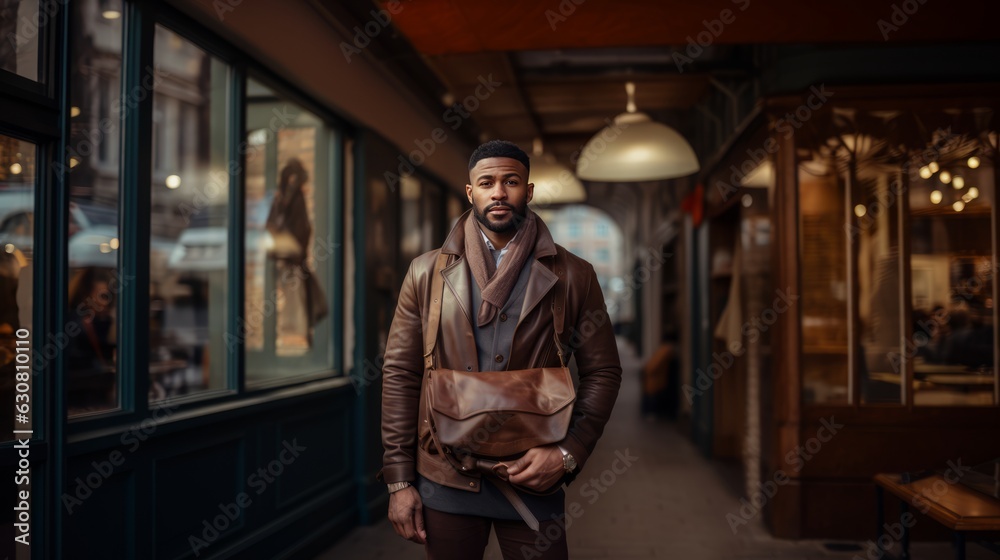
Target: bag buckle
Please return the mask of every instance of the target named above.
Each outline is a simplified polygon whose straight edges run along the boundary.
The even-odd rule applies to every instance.
[[[509,479],[509,475],[508,471],[509,465],[503,462],[498,462],[491,467],[493,474],[502,480],[506,481]]]

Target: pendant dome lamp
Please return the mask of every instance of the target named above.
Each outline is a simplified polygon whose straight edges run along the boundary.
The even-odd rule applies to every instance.
[[[586,201],[586,192],[582,184],[568,168],[558,163],[552,154],[544,153],[541,138],[536,138],[533,143],[533,154],[531,158],[531,167],[529,175],[529,181],[534,184],[533,198],[531,204],[534,209],[546,207],[555,204],[565,204]]]
[[[634,100],[635,84],[629,81],[625,85],[628,96],[627,110],[614,118],[613,122],[592,137],[585,146],[577,163],[577,176],[583,180],[609,182],[632,182],[661,180],[687,176],[699,171],[700,165],[692,147],[682,135],[672,128],[654,121],[645,113],[637,112]]]

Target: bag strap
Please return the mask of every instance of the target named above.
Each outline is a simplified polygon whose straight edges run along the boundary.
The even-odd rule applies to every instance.
[[[553,258],[554,267],[557,278],[556,284],[553,286],[551,303],[553,322],[555,344],[561,367],[565,368],[566,366],[563,346],[560,337],[564,331],[566,306],[564,271],[558,258],[559,255],[558,248],[556,254]]]
[[[428,319],[427,330],[424,339],[424,370],[434,369],[434,351],[436,344],[439,330],[444,287],[442,271],[447,265],[448,255],[441,251],[437,258],[431,281],[431,302]],[[557,252],[554,261],[554,265],[557,281],[552,290],[551,307],[552,311],[555,343],[561,366],[566,368],[564,349],[560,339],[565,327],[565,293],[564,272],[559,261]]]
[[[425,342],[424,363],[425,370],[433,369],[434,363],[434,349],[436,345],[440,321],[443,293],[443,277],[442,272],[446,265],[447,261],[447,254],[441,252],[438,256],[431,280],[431,296],[432,300],[429,312],[427,331],[424,338]]]

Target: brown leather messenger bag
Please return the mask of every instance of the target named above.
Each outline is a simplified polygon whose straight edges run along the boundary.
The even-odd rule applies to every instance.
[[[552,308],[555,344],[561,367],[485,372],[477,372],[436,367],[434,353],[439,329],[443,294],[442,269],[446,266],[447,254],[440,254],[437,260],[431,284],[431,303],[425,339],[425,372],[422,387],[424,402],[430,421],[430,439],[437,452],[460,472],[479,472],[496,485],[532,530],[539,530],[538,522],[509,481],[506,470],[510,463],[531,448],[559,442],[566,437],[576,396],[570,371],[566,365],[559,337],[564,329],[565,307],[563,282],[557,282],[552,289]],[[536,494],[550,494],[558,491],[560,484],[544,492],[537,492],[518,485],[520,491]]]

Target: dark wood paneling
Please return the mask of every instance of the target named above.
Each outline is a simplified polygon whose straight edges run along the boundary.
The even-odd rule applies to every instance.
[[[331,403],[331,406],[293,417],[281,423],[274,442],[262,453],[266,463],[262,463],[261,467],[275,466],[272,473],[281,467],[283,472],[276,479],[275,497],[277,510],[285,509],[301,499],[315,494],[322,488],[338,482],[345,482],[350,474],[350,458],[349,449],[350,437],[349,406],[345,403]]]
[[[69,509],[65,505],[67,496],[63,496],[64,506],[61,511],[66,529],[63,551],[64,558],[87,560],[95,558],[135,558],[135,513],[136,479],[134,471],[128,470],[114,474],[106,478],[100,472],[106,472],[103,467],[95,468],[93,462],[101,464],[109,459],[106,453],[79,459],[67,468],[67,479],[66,491],[82,501]],[[89,495],[83,490],[77,490],[80,485],[91,490]]]
[[[243,530],[245,526],[245,508],[240,505],[242,493],[248,494],[241,502],[248,507],[253,507],[256,496],[246,473],[246,447],[243,436],[230,439],[202,438],[196,439],[198,447],[185,450],[179,454],[156,459],[152,464],[154,547],[156,558],[175,559],[194,556],[190,537],[203,540],[208,544],[208,548],[199,548],[199,554],[212,551],[221,542]]]

